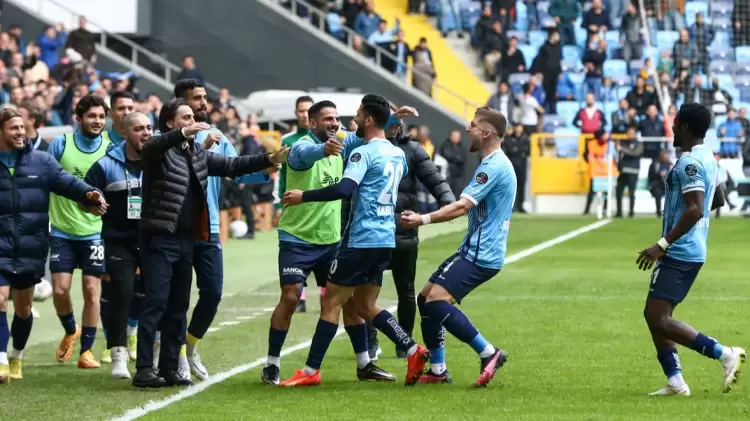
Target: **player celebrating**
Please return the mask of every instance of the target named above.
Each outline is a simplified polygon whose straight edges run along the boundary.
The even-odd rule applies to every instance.
[[[729,392],[746,357],[745,349],[723,346],[714,339],[697,331],[685,323],[672,318],[674,308],[684,300],[706,259],[709,222],[711,211],[724,205],[724,192],[719,182],[718,164],[711,150],[703,144],[703,139],[711,124],[711,113],[705,106],[690,102],[681,107],[673,123],[674,144],[684,152],[667,176],[662,238],[655,244],[640,252],[636,262],[641,270],[648,270],[657,262],[652,274],[649,295],[643,312],[657,352],[657,357],[667,378],[667,386],[650,394],[657,396],[690,396],[691,392],[681,373],[681,367],[675,344],[688,347],[706,357],[719,360],[723,368],[723,392]]]
[[[53,194],[50,199],[51,238],[50,243],[50,262],[54,291],[53,302],[65,334],[58,347],[56,355],[57,362],[65,362],[71,357],[75,341],[80,337],[81,341],[80,354],[78,368],[99,368],[100,364],[91,352],[95,339],[100,313],[100,277],[104,271],[104,247],[101,237],[102,222],[100,218],[83,212],[76,203]],[[80,127],[74,132],[57,137],[49,145],[48,151],[64,169],[82,180],[94,162],[104,156],[111,143],[107,137],[102,135],[109,109],[101,97],[89,95],[79,101],[75,109],[75,117]],[[82,287],[84,299],[83,316],[83,329],[76,324],[70,293],[73,272],[77,267],[82,269]]]
[[[417,299],[422,320],[421,325],[425,343],[430,351],[430,370],[419,379],[420,383],[442,383],[451,381],[445,362],[442,333],[442,327],[461,341],[470,345],[479,355],[481,362],[480,377],[475,381],[475,386],[486,386],[494,376],[496,370],[506,362],[507,354],[502,350],[493,346],[482,336],[463,312],[454,306],[454,302],[460,303],[470,292],[496,275],[503,267],[511,218],[516,192],[516,177],[511,163],[501,149],[501,143],[507,127],[506,117],[498,112],[485,106],[476,110],[474,117],[467,128],[471,141],[470,152],[479,152],[482,159],[469,185],[464,189],[459,200],[429,214],[421,215],[408,211],[401,214],[401,224],[407,228],[414,228],[431,223],[447,222],[468,213],[469,227],[461,248],[438,267]]]
[[[325,354],[338,329],[338,320],[343,307],[350,300],[360,319],[366,346],[366,333],[364,321],[369,320],[408,355],[408,367],[405,384],[414,384],[422,373],[428,357],[428,351],[413,340],[398,324],[393,315],[375,304],[381,288],[383,271],[389,266],[392,250],[395,246],[395,209],[398,185],[407,168],[403,151],[385,139],[384,128],[390,116],[389,102],[377,95],[367,94],[363,99],[355,118],[358,126],[357,135],[363,137],[365,144],[353,150],[341,181],[322,189],[306,191],[294,190],[284,193],[283,204],[295,205],[311,202],[332,202],[353,196],[352,219],[344,233],[341,247],[331,267],[321,311],[321,315],[314,335],[305,367],[279,385],[284,386],[308,386],[317,385],[321,383],[320,368]]]

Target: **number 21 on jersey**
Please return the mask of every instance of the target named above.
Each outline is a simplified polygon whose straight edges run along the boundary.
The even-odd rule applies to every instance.
[[[378,207],[378,215],[384,216],[394,214],[398,191],[398,187],[403,174],[403,163],[390,161],[386,163],[383,172],[383,177],[387,179],[386,185],[381,192],[378,197],[377,203]]]

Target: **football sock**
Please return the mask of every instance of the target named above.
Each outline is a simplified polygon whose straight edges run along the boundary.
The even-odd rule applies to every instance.
[[[433,301],[425,303],[424,308],[427,315],[436,320],[443,320],[442,324],[448,332],[463,342],[469,344],[483,359],[489,350],[491,356],[495,349],[482,337],[466,315],[460,309],[445,301]]]
[[[126,332],[127,336],[137,335],[138,320],[137,319],[133,319],[129,317],[127,323]]]
[[[381,310],[372,321],[372,323],[376,328],[382,332],[400,349],[407,352],[408,356],[412,354],[416,348],[416,343],[402,327],[398,323],[393,315],[386,310]]]
[[[154,340],[160,342],[161,335],[161,331],[156,331],[154,336]]]
[[[95,341],[96,337],[97,328],[96,326],[90,327],[92,326],[85,326],[82,328],[82,332],[80,340],[80,353],[81,355],[87,351],[91,350]]]
[[[33,316],[31,313],[28,318],[22,318],[17,315],[14,315],[11,328],[11,333],[13,340],[13,349],[21,351],[25,349],[33,324]]]
[[[722,355],[723,350],[723,346],[714,339],[701,333],[698,333],[697,337],[690,347],[693,350],[709,358],[715,359],[719,359]]]
[[[74,313],[70,312],[72,313],[65,315],[58,315],[58,317],[64,330],[66,335],[71,335],[75,334],[76,330],[76,322],[74,317]]]
[[[331,342],[334,338],[338,329],[338,325],[321,319],[319,319],[312,341],[305,368],[304,369],[305,373],[311,374],[320,369],[325,355]]]
[[[189,333],[187,335],[187,355],[192,356],[200,341],[200,339]]]
[[[681,373],[681,367],[679,357],[676,348],[670,348],[668,349],[662,350],[657,353],[657,358],[662,367],[664,373],[668,380],[669,386],[674,387],[680,387],[684,382]]]
[[[346,326],[345,329],[349,337],[356,356],[357,364],[357,368],[363,368],[369,364],[370,360],[368,350],[368,331],[366,323],[356,325]]]
[[[10,333],[8,326],[7,319],[7,313],[3,311],[4,312],[0,312],[0,354],[6,355],[7,351]],[[0,363],[6,364],[7,364],[7,355],[4,363],[1,360]]]
[[[447,368],[445,362],[445,352],[444,347],[445,329],[437,322],[432,319],[426,314],[424,309],[425,301],[425,297],[419,293],[417,300],[417,305],[419,309],[421,318],[421,328],[424,342],[430,353],[430,361],[431,371],[435,374],[442,374]]]
[[[287,331],[283,330],[279,330],[272,327],[269,328],[268,343],[268,353],[267,357],[266,366],[273,365],[280,367],[280,353],[286,338]]]

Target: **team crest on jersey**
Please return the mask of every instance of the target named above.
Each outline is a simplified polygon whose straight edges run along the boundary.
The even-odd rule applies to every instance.
[[[685,172],[687,176],[691,177],[691,178],[696,176],[698,172],[697,166],[693,164],[688,164],[685,168]]]
[[[480,184],[484,184],[487,183],[488,179],[488,175],[484,172],[480,172],[476,177],[476,182]]]
[[[355,153],[351,156],[350,160],[351,162],[355,162],[355,163],[360,161],[361,159],[361,154],[359,153]]]

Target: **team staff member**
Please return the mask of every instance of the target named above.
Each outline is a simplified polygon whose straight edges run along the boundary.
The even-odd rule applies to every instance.
[[[58,362],[67,361],[72,354],[74,343],[80,336],[81,342],[78,368],[97,368],[101,366],[91,351],[95,340],[100,314],[100,278],[104,270],[104,246],[100,236],[102,225],[101,218],[83,212],[76,203],[53,194],[50,200],[51,239],[50,244],[50,265],[54,292],[53,301],[65,334],[58,347],[56,357]],[[82,180],[94,162],[104,156],[111,142],[103,133],[109,108],[102,98],[91,94],[80,99],[75,108],[75,118],[79,126],[75,131],[55,138],[49,145],[48,151],[64,169]],[[70,292],[73,272],[76,268],[82,269],[82,285],[84,301],[82,329],[76,324]]]
[[[48,249],[49,201],[51,192],[90,207],[88,211],[98,214],[106,212],[106,205],[100,193],[63,170],[55,159],[45,152],[37,151],[25,138],[24,120],[19,112],[10,109],[0,110],[0,246],[0,319],[0,384],[22,378],[22,355],[31,331],[33,318],[31,310],[35,284],[39,283],[44,273]],[[9,332],[7,321],[8,296],[13,289],[14,318]],[[6,353],[10,335],[14,340],[10,354]]]
[[[127,363],[129,358],[127,346],[126,330],[128,317],[135,291],[137,282],[136,270],[140,265],[138,246],[138,226],[142,201],[141,196],[141,176],[142,172],[140,156],[142,145],[154,134],[150,119],[142,113],[135,112],[124,118],[122,127],[125,137],[125,141],[109,149],[106,155],[95,163],[88,172],[85,179],[87,183],[104,192],[106,201],[111,205],[108,213],[102,217],[103,226],[102,233],[105,249],[106,263],[109,279],[103,282],[103,294],[109,303],[104,322],[107,344],[107,348],[111,351],[112,373],[113,378],[130,379]]]
[[[207,192],[207,201],[210,220],[210,235],[208,241],[196,241],[193,257],[193,267],[196,274],[199,297],[193,312],[187,332],[187,346],[180,351],[180,369],[184,371],[188,367],[182,367],[185,358],[189,367],[189,371],[200,380],[205,380],[210,376],[197,351],[198,344],[208,330],[216,315],[223,291],[223,256],[220,238],[219,195],[222,177],[210,176],[208,180]],[[205,87],[197,80],[188,79],[177,81],[174,90],[175,97],[184,99],[193,111],[195,120],[199,122],[208,122],[207,107],[207,97]],[[199,132],[195,137],[195,141],[201,144],[209,152],[229,157],[238,157],[235,148],[223,134],[216,127]],[[263,173],[256,173],[237,178],[234,182],[246,184],[270,182],[270,176]]]
[[[141,221],[139,227],[139,243],[145,291],[144,307],[139,321],[137,371],[133,379],[134,387],[161,387],[165,385],[190,385],[192,381],[178,372],[178,354],[185,339],[186,319],[192,281],[192,263],[196,240],[208,241],[210,231],[210,224],[206,200],[207,176],[235,177],[260,171],[280,164],[286,160],[288,149],[282,148],[278,153],[231,158],[207,152],[202,145],[192,140],[198,132],[211,128],[207,123],[195,123],[192,109],[184,100],[179,98],[171,101],[162,108],[159,118],[161,135],[152,137],[143,146],[141,153],[143,172]],[[162,331],[158,374],[153,369],[154,335],[161,325]]]
[[[125,141],[125,132],[124,121],[127,116],[135,111],[135,98],[132,93],[125,91],[115,91],[110,97],[111,112],[110,117],[112,121],[111,129],[106,132],[113,145],[119,145]]]
[[[390,142],[404,151],[408,172],[400,181],[396,206],[396,220],[400,219],[400,214],[406,210],[416,211],[418,207],[417,190],[419,183],[425,186],[441,207],[453,203],[456,199],[448,182],[441,176],[439,171],[423,147],[412,136],[403,134],[403,122],[394,115],[389,119],[386,129]],[[398,300],[397,314],[399,323],[411,337],[413,332],[416,314],[415,281],[419,242],[418,228],[410,229],[403,228],[400,224],[396,224],[396,250],[392,253],[390,267],[396,288]],[[369,338],[368,342],[370,358],[377,358],[378,341],[376,329],[368,322]],[[401,358],[405,358],[405,354],[397,349],[396,353]]]

